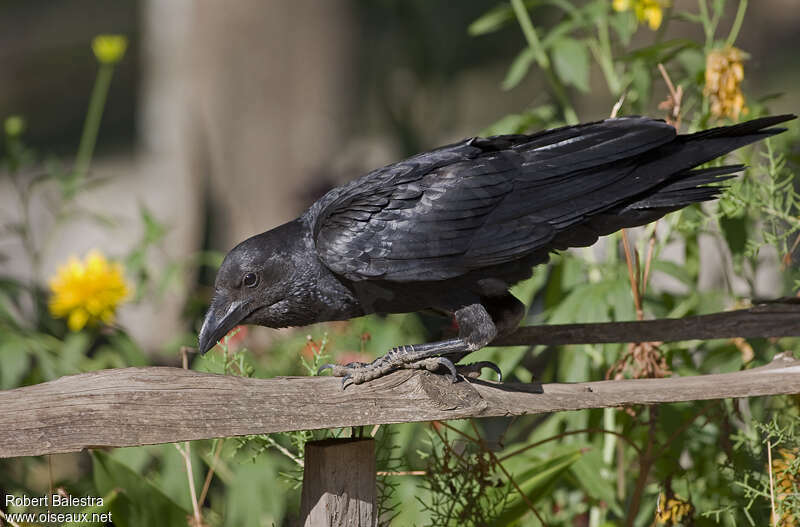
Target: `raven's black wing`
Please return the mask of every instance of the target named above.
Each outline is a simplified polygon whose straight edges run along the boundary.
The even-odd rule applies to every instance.
[[[773,132],[758,130],[775,122],[749,123],[676,137],[674,128],[660,121],[643,118],[623,118],[547,131],[535,135],[500,136],[486,139],[476,138],[428,152],[378,170],[330,192],[309,210],[318,255],[331,270],[351,280],[381,279],[397,281],[444,280],[479,268],[507,263],[538,250],[588,244],[625,224],[631,218],[651,220],[635,203],[668,186],[676,193],[674,176],[680,173],[706,184],[722,171],[703,178],[687,170]],[[714,191],[703,189],[702,196],[662,204],[663,213],[689,203],[713,197]]]

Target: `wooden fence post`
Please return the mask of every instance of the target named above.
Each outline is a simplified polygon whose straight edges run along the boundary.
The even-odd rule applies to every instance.
[[[305,447],[305,459],[301,505],[301,519],[303,527],[375,527],[377,521],[375,442],[371,439],[329,439],[307,443]]]

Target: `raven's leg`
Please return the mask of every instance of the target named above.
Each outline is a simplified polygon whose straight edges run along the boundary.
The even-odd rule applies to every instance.
[[[461,308],[454,312],[454,316],[459,328],[458,338],[424,344],[399,346],[391,349],[384,355],[367,364],[353,363],[344,366],[332,364],[323,365],[319,371],[330,368],[333,375],[343,377],[343,386],[348,383],[359,384],[378,378],[398,369],[427,369],[433,371],[445,366],[456,380],[456,373],[451,357],[457,361],[469,353],[481,348],[493,340],[497,333],[494,322],[484,306],[479,302]]]
[[[383,356],[368,364],[352,363],[344,366],[329,364],[322,366],[320,370],[331,369],[333,375],[344,377],[343,384],[350,383],[359,384],[377,378],[399,369],[425,369],[433,371],[443,367],[449,370],[455,382],[456,372],[453,362],[457,362],[470,353],[483,347],[492,341],[498,333],[498,327],[507,332],[512,324],[515,328],[521,317],[522,304],[515,298],[509,294],[503,297],[484,300],[485,304],[477,303],[463,307],[455,311],[454,316],[459,328],[459,338],[411,346],[407,345],[393,348]],[[497,371],[496,366],[484,362],[473,365],[492,367]],[[487,308],[497,317],[495,321]]]
[[[510,293],[506,292],[503,296],[482,297],[482,303],[490,315],[494,323],[496,330],[496,336],[503,336],[515,331],[525,314],[525,305]],[[478,376],[483,368],[489,367],[498,373],[498,381],[501,376],[501,372],[498,366],[493,363],[485,361],[479,361],[481,362],[459,365],[459,373],[465,376]],[[456,363],[467,354],[464,354],[457,358],[449,357]]]
[[[525,305],[510,293],[507,292],[504,296],[490,297],[482,299],[482,303],[486,308],[493,320],[497,329],[497,336],[503,336],[515,331],[525,315]]]

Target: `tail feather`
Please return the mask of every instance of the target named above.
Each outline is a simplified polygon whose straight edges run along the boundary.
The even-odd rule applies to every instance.
[[[679,135],[678,139],[693,140],[704,138],[747,136],[753,134],[757,134],[761,137],[773,135],[780,133],[786,130],[785,128],[769,129],[769,127],[795,119],[797,116],[793,114],[782,114],[784,115],[769,116],[731,125],[713,128],[690,134]]]
[[[730,165],[719,167],[691,170],[677,175],[666,183],[652,190],[648,195],[625,206],[619,210],[620,215],[633,210],[658,209],[665,209],[664,213],[684,207],[692,203],[706,201],[716,198],[725,186],[706,186],[713,183],[720,183],[736,176],[732,175],[744,169],[744,165]]]
[[[680,209],[691,204],[712,200],[718,197],[724,186],[708,186],[709,184],[720,183],[736,176],[733,174],[744,169],[744,165],[730,165],[726,166],[691,170],[678,174],[665,183],[650,191],[646,195],[632,202],[590,218],[583,226],[599,236],[606,235],[623,228],[631,228],[647,224],[660,218],[669,213]],[[569,242],[574,242],[574,236],[570,236]]]
[[[699,166],[747,145],[786,131],[786,128],[769,128],[774,125],[794,119],[796,115],[787,114],[776,116],[770,116],[732,125],[713,128],[690,134],[679,135],[673,143],[662,147],[668,155],[665,159],[682,164],[683,170]]]
[[[646,196],[624,206],[619,212],[624,215],[626,212],[661,209],[664,214],[696,202],[706,201],[717,198],[723,187],[709,187],[708,184],[721,182],[731,178],[733,173],[743,170],[744,165],[736,165],[690,170],[697,166],[715,159],[742,147],[785,131],[785,128],[776,128],[772,126],[797,118],[793,114],[775,115],[732,125],[709,129],[691,134],[679,135],[674,142],[661,148],[658,159],[653,164],[658,165],[662,162],[673,163],[673,167],[679,172],[647,192]]]
[[[695,168],[744,146],[782,132],[783,128],[772,128],[777,124],[793,119],[795,115],[780,115],[678,136],[667,143],[654,148],[628,163],[628,171],[624,172],[625,164],[610,165],[610,171],[618,176],[617,180],[593,192],[585,192],[583,196],[570,198],[570,206],[581,211],[580,215],[568,211],[557,217],[559,231],[549,244],[555,250],[592,245],[598,237],[612,233],[620,229],[644,225],[691,204],[716,199],[725,187],[719,185],[744,169],[742,164],[699,169]],[[611,200],[598,199],[598,192],[623,194],[630,196],[609,207],[601,206]],[[556,185],[560,190],[576,179],[573,174]],[[599,180],[600,169],[593,168],[593,181]]]
[[[731,174],[744,170],[746,165],[725,165],[727,166],[713,167],[688,171],[678,175],[663,187],[655,190],[659,192],[671,190],[682,190],[710,183],[719,182],[732,178]]]

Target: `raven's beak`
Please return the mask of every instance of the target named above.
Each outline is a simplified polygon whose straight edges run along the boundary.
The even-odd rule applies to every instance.
[[[201,354],[204,354],[216,345],[221,339],[244,319],[249,314],[245,308],[247,303],[241,301],[227,302],[215,297],[204,319],[202,327],[199,334],[199,350]]]

